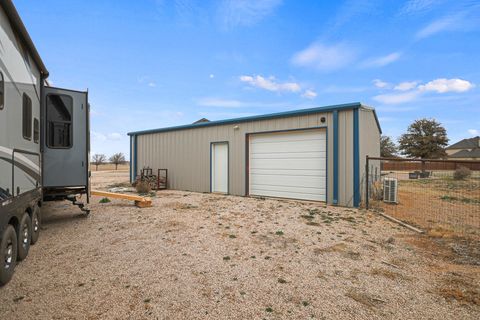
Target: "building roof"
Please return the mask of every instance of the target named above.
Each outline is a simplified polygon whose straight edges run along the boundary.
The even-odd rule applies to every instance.
[[[38,67],[45,78],[48,77],[49,73],[40,56],[34,44],[13,3],[11,0],[0,0],[0,6],[2,7],[6,14],[15,33],[17,33]]]
[[[206,122],[196,123],[184,125],[147,130],[131,132],[127,134],[131,136],[139,135],[172,131],[204,127],[221,125],[255,121],[295,116],[304,115],[343,110],[357,109],[360,108],[372,110],[380,133],[382,132],[378,118],[374,109],[361,104],[361,102],[333,105],[289,111],[269,114],[236,118]]]
[[[475,148],[477,149],[472,149],[471,151],[467,150],[461,150],[453,154],[448,156],[450,158],[480,158],[480,148]]]
[[[478,136],[476,136],[476,137],[464,139],[447,147],[446,149],[471,149],[480,148],[480,137]]]

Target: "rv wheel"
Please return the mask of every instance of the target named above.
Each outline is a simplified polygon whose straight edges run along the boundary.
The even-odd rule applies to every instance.
[[[26,213],[25,213],[22,218],[20,222],[19,232],[18,237],[18,252],[17,257],[19,261],[20,261],[26,258],[28,254],[30,246],[31,240],[31,231],[32,229],[30,216]]]
[[[9,282],[13,275],[16,264],[17,258],[17,236],[14,228],[12,225],[8,225],[5,229],[1,237],[0,248],[0,285],[4,285]]]
[[[40,230],[41,219],[40,218],[40,208],[36,205],[32,214],[31,223],[32,224],[31,229],[31,244],[35,244],[37,241],[39,236]]]

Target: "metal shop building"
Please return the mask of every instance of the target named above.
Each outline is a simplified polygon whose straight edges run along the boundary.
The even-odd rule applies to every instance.
[[[243,196],[258,196],[288,198],[319,201],[345,206],[359,206],[362,196],[362,182],[364,178],[366,155],[379,157],[381,130],[375,110],[359,103],[350,103],[255,116],[216,121],[204,121],[193,124],[134,132],[129,133],[130,139],[130,178],[132,182],[139,174],[142,168],[168,169],[168,188],[172,189],[202,192],[215,192]]]

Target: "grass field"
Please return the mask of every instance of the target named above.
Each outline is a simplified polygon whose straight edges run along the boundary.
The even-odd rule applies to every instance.
[[[466,180],[455,180],[449,176],[426,179],[411,180],[398,178],[398,204],[390,204],[379,201],[372,202],[372,207],[381,208],[386,213],[404,221],[411,223],[424,229],[434,232],[442,232],[457,236],[464,236],[480,238],[480,178],[470,178]],[[389,176],[395,177],[400,175],[390,173]]]

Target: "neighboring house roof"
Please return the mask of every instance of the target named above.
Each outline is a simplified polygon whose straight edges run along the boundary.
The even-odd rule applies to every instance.
[[[467,139],[464,139],[458,142],[447,147],[446,149],[471,149],[480,148],[480,137],[478,136],[475,137]]]
[[[211,121],[205,118],[202,118],[194,122],[192,123],[194,124],[208,122],[209,122]]]
[[[196,123],[185,125],[155,129],[131,132],[127,134],[131,136],[171,131],[188,129],[211,126],[228,124],[263,120],[311,114],[343,110],[348,110],[361,108],[373,111],[376,123],[380,133],[382,132],[375,110],[364,105],[359,102],[355,102],[353,103],[334,105],[305,109],[296,110],[277,113],[254,116],[245,117],[222,120],[205,122]]]
[[[40,70],[41,74],[43,74],[45,78],[48,77],[49,73],[40,56],[33,42],[14,5],[11,0],[0,0],[0,5],[5,12],[9,20],[13,30],[18,34],[21,40],[26,47],[36,64]]]
[[[450,158],[480,158],[480,148],[475,148],[477,149],[473,149],[470,151],[466,150],[462,150],[457,152],[453,154],[448,156]]]

